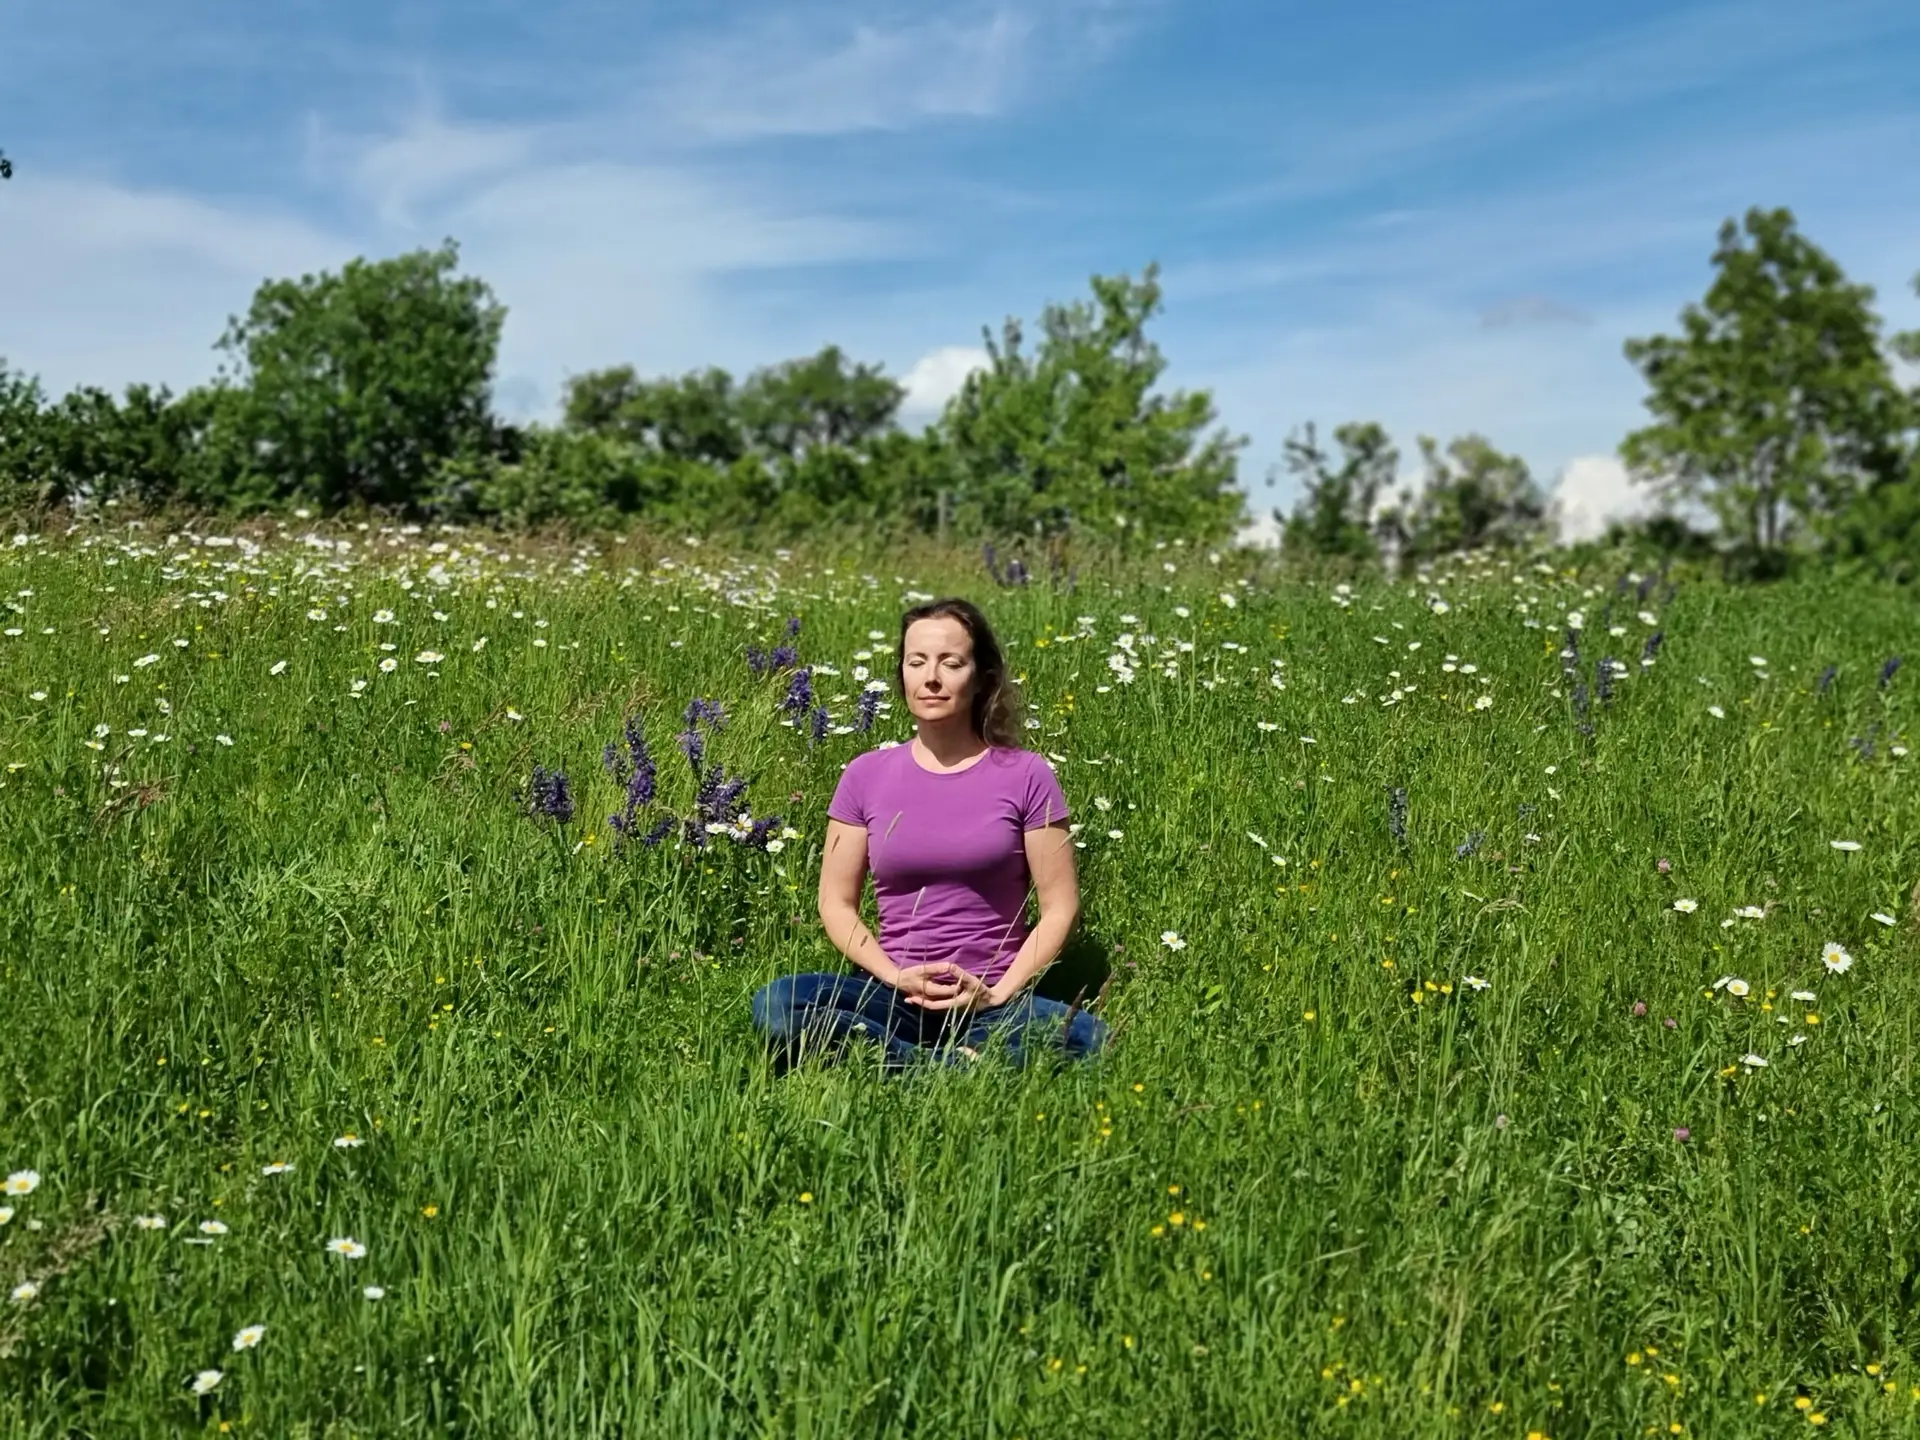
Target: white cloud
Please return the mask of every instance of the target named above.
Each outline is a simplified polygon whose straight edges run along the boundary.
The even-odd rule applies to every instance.
[[[646,109],[678,132],[704,140],[741,141],[776,136],[818,136],[903,127],[929,118],[990,116],[999,112],[1008,102],[1023,67],[1033,28],[1027,18],[1002,10],[969,20],[941,18],[885,28],[863,24],[824,35],[821,25],[782,15],[704,42],[676,47],[653,74]]]
[[[385,224],[404,227],[415,223],[415,207],[422,202],[445,198],[466,184],[524,168],[533,157],[541,136],[535,128],[447,123],[436,101],[428,103],[394,134],[365,136],[336,136],[317,118],[308,126],[308,163],[321,179],[343,178]]]
[[[1551,497],[1550,514],[1561,540],[1568,543],[1600,538],[1611,521],[1637,518],[1654,512],[1656,499],[1648,489],[1633,484],[1622,462],[1610,455],[1578,457],[1566,467]]]
[[[118,389],[136,380],[182,388],[208,378],[216,364],[213,348],[230,314],[244,311],[261,281],[340,264],[357,252],[354,242],[286,214],[252,205],[52,176],[34,170],[9,181],[0,236],[0,273],[9,276],[4,317],[4,354],[13,366],[39,375],[56,395],[81,383]]]
[[[1438,153],[1457,160],[1473,150],[1590,121],[1595,114],[1620,114],[1671,98],[1749,82],[1752,72],[1787,62],[1804,72],[1834,52],[1897,40],[1910,24],[1906,0],[1838,0],[1817,9],[1789,0],[1734,0],[1675,9],[1606,35],[1581,37],[1559,52],[1529,56],[1526,71],[1428,90],[1395,107],[1379,108],[1375,91],[1356,87],[1351,113],[1327,106],[1317,92],[1307,91],[1300,108],[1269,128],[1280,140],[1266,179],[1229,189],[1216,203],[1231,206],[1353,191],[1424,166]],[[1736,109],[1734,123],[1745,128],[1751,117]]]
[[[991,358],[983,348],[971,346],[944,346],[922,355],[901,379],[906,392],[901,409],[903,420],[924,422],[936,418],[951,398],[959,391],[967,376],[974,371],[987,368]]]

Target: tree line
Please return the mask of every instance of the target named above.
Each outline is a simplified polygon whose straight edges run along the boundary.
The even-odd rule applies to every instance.
[[[1645,380],[1650,423],[1627,436],[1619,450],[1631,477],[1660,502],[1650,519],[1612,526],[1609,540],[1639,540],[1666,551],[1719,552],[1736,573],[1775,576],[1800,557],[1850,561],[1902,580],[1920,579],[1920,388],[1903,390],[1894,361],[1920,362],[1920,331],[1884,339],[1871,287],[1849,281],[1838,264],[1799,230],[1789,209],[1755,209],[1722,225],[1712,259],[1715,275],[1703,299],[1682,309],[1678,334],[1629,339],[1623,351]],[[1331,455],[1310,425],[1288,439],[1284,463],[1300,482],[1301,500],[1285,521],[1286,548],[1364,562],[1392,552],[1422,558],[1464,549],[1525,547],[1543,538],[1548,506],[1524,463],[1472,435],[1441,449],[1427,436],[1419,440],[1425,475],[1418,490],[1393,491],[1401,456],[1377,424],[1357,421],[1337,428]],[[1710,518],[1718,533],[1702,533],[1694,516]]]
[[[79,388],[57,400],[0,360],[0,506],[12,510],[109,504],[247,513],[302,507],[520,525],[604,526],[632,519],[782,540],[842,524],[968,538],[1096,533],[1124,547],[1152,536],[1223,542],[1246,522],[1246,496],[1236,485],[1243,439],[1222,429],[1209,391],[1159,391],[1165,360],[1146,332],[1162,301],[1157,273],[1092,278],[1090,299],[1045,306],[1033,344],[1015,319],[984,335],[987,358],[923,431],[901,426],[902,385],[835,347],[736,377],[719,367],[651,378],[626,365],[571,377],[555,423],[512,425],[495,414],[490,394],[505,310],[482,279],[460,273],[456,244],[263,284],[217,342],[223,359],[214,380],[177,396],[163,387]],[[1680,314],[1680,333],[1628,341],[1625,356],[1645,376],[1650,419],[1620,449],[1632,475],[1671,504],[1629,537],[1671,550],[1710,544],[1683,519],[1686,501],[1718,522],[1717,546],[1744,569],[1773,574],[1800,553],[1850,557],[1910,579],[1920,551],[1920,396],[1897,383],[1894,356],[1920,361],[1920,334],[1882,340],[1872,294],[1797,230],[1790,211],[1756,209],[1722,227],[1708,294]],[[1358,562],[1545,543],[1547,499],[1525,464],[1479,435],[1419,441],[1420,483],[1396,490],[1402,456],[1378,423],[1340,424],[1327,447],[1312,424],[1289,435],[1282,464],[1300,490],[1282,531],[1287,552]]]
[[[1093,279],[1091,300],[1047,306],[1035,345],[1011,319],[933,425],[912,432],[898,422],[904,386],[833,347],[736,378],[720,368],[646,378],[627,365],[571,377],[555,424],[509,425],[492,411],[491,387],[504,310],[482,280],[459,274],[457,245],[265,284],[217,342],[224,358],[214,381],[180,394],[136,384],[119,396],[88,386],[52,401],[34,379],[0,365],[0,504],[16,508],[124,504],[252,513],[303,506],[327,513],[371,509],[458,521],[601,526],[630,518],[780,539],[846,523],[965,536],[1050,535],[1092,528],[1122,541],[1149,534],[1226,541],[1245,520],[1244,495],[1234,486],[1241,440],[1220,430],[1210,394],[1156,390],[1166,362],[1145,332],[1162,299],[1156,273]]]

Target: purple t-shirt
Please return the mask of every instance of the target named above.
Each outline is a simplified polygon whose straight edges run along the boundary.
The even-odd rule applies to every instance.
[[[1024,850],[1024,832],[1068,818],[1068,808],[1058,779],[1043,755],[1019,748],[993,747],[966,769],[945,774],[928,771],[915,760],[911,742],[859,754],[844,770],[827,811],[828,817],[868,829],[868,855],[881,921],[880,944],[895,965],[953,962],[993,984],[1008,970],[1028,936],[1024,903],[1032,881]]]

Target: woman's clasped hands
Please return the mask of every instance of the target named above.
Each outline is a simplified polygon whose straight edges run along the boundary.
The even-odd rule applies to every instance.
[[[971,972],[950,962],[937,962],[900,968],[893,982],[907,1003],[929,1011],[968,1011],[989,1008],[998,1003],[989,985]]]

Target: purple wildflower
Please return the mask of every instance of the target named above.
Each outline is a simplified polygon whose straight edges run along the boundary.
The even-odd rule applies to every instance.
[[[1904,662],[1900,656],[1892,656],[1884,663],[1879,675],[1878,688],[1885,690]]]
[[[1690,1139],[1690,1128],[1683,1126],[1673,1128],[1673,1137],[1676,1142],[1685,1143]]]
[[[1837,664],[1829,664],[1818,677],[1817,684],[1818,693],[1825,694],[1831,686],[1837,674]]]
[[[1610,705],[1613,697],[1614,659],[1609,655],[1601,658],[1596,667],[1596,688],[1598,697],[1602,705]]]
[[[1664,640],[1664,630],[1657,630],[1648,636],[1643,648],[1642,661],[1643,665],[1650,663],[1654,660]]]
[[[855,727],[859,733],[869,733],[874,724],[881,695],[881,691],[862,691],[857,703]]]
[[[778,670],[794,666],[797,662],[797,651],[795,647],[788,645],[783,645],[776,648],[772,653],[770,660],[771,668]]]
[[[811,716],[810,732],[812,740],[816,742],[826,739],[831,723],[831,716],[824,705],[815,708]]]
[[[682,732],[676,737],[676,742],[687,758],[696,776],[700,773],[704,757],[704,739],[698,731],[690,729]]]
[[[1478,851],[1485,835],[1484,830],[1474,830],[1469,835],[1464,843],[1456,848],[1455,853],[1456,860],[1472,857]]]
[[[771,661],[766,653],[755,646],[748,645],[746,653],[746,658],[750,669],[756,677],[764,675],[771,666]]]
[[[794,616],[788,619],[786,623],[786,633],[789,638],[796,637],[800,632],[802,624],[800,617]]]
[[[672,829],[675,822],[671,816],[660,820],[652,830],[642,838],[641,843],[649,847],[657,846]]]
[[[628,719],[624,729],[625,751],[615,741],[608,744],[604,753],[605,764],[614,777],[625,785],[623,809],[609,819],[610,826],[622,837],[633,838],[637,812],[654,798],[656,782],[656,766],[648,750],[640,720],[636,717]]]
[[[569,780],[558,768],[550,771],[537,763],[533,768],[529,785],[517,795],[528,814],[537,820],[545,818],[564,826],[573,819],[575,811]]]
[[[794,672],[789,684],[789,690],[781,705],[782,710],[796,715],[810,710],[814,704],[814,699],[810,669],[802,668]]]
[[[1395,840],[1403,844],[1407,842],[1407,831],[1406,826],[1408,811],[1407,791],[1405,787],[1389,787],[1389,824],[1390,832]]]
[[[720,702],[698,697],[689,703],[684,716],[685,723],[691,728],[704,719],[712,729],[724,728],[727,718]]]

